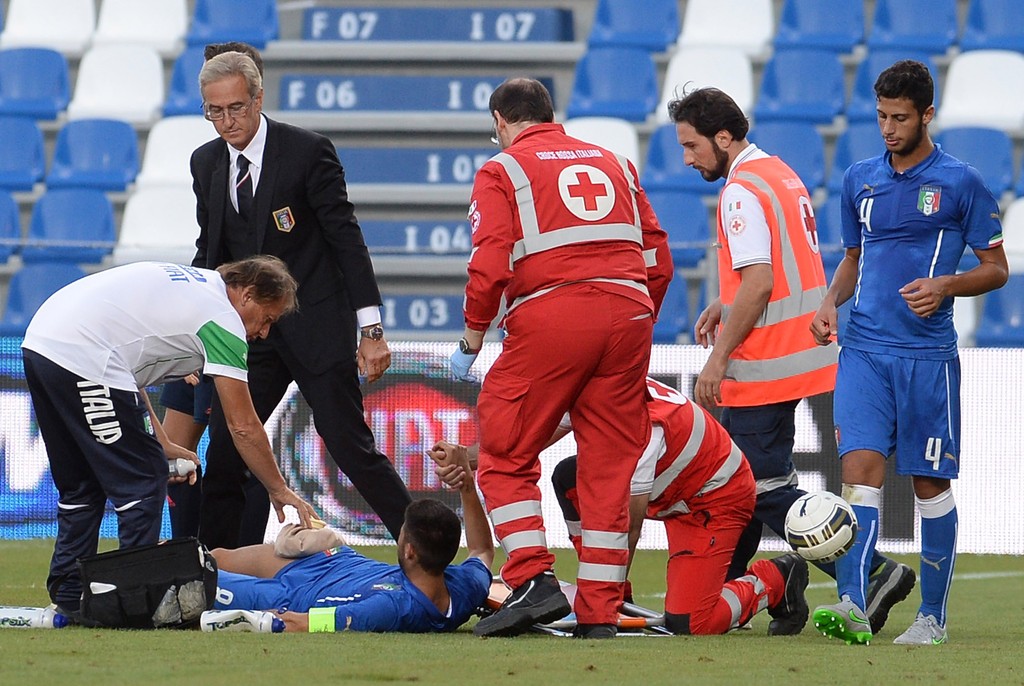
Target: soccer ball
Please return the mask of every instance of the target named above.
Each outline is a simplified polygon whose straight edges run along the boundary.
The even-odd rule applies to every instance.
[[[804,494],[792,504],[786,516],[785,527],[788,542],[807,561],[823,563],[833,562],[848,552],[854,545],[858,527],[856,516],[851,506],[842,498],[825,490]]]

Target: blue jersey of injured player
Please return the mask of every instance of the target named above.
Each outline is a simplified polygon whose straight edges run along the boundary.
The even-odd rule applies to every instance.
[[[890,152],[854,164],[845,173],[842,200],[842,238],[845,248],[862,248],[857,281],[843,344],[854,349],[920,359],[950,359],[957,354],[957,338],[952,319],[953,298],[946,298],[933,316],[921,318],[912,312],[900,294],[900,289],[916,279],[954,274],[966,247],[982,251],[1001,244],[1002,233],[997,202],[975,169],[935,147],[931,154],[915,166],[900,174],[890,165]]]
[[[461,564],[448,566],[444,574],[451,601],[447,612],[443,612],[409,580],[397,564],[389,564],[368,558],[347,547],[340,547],[294,561],[283,568],[273,578],[267,579],[223,571],[219,571],[216,609],[287,610],[303,613],[314,607],[335,607],[335,631],[409,632],[414,633],[452,631],[467,621],[474,611],[486,601],[492,577],[489,568],[478,558],[470,558]]]

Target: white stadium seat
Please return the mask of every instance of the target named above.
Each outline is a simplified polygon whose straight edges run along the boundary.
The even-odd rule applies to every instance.
[[[196,218],[196,200],[190,186],[166,186],[139,189],[130,195],[126,203],[117,244],[113,251],[113,263],[118,264],[147,260],[167,261],[180,264],[189,264],[195,253],[195,242],[200,232]]]
[[[164,96],[163,64],[157,52],[152,48],[142,46],[116,45],[106,45],[90,48],[85,54],[80,63],[73,97],[68,107],[68,117],[73,119],[86,118],[111,118],[124,120],[136,125],[149,125],[160,115]]]
[[[753,70],[750,58],[742,49],[735,47],[694,46],[679,48],[669,60],[662,90],[661,101],[654,112],[658,123],[668,123],[667,105],[669,101],[681,97],[690,90],[701,87],[714,86],[731,96],[744,113],[750,114],[753,110],[754,100]]]
[[[212,124],[199,115],[185,115],[164,118],[155,123],[147,137],[141,170],[136,180],[138,188],[167,185],[190,186],[192,181],[189,163],[193,150],[218,136]]]
[[[955,126],[981,126],[1000,129],[1009,133],[1020,132],[1024,127],[1024,55],[1012,51],[996,50],[979,50],[959,54],[951,62],[946,75],[943,97],[938,111],[936,124],[938,128],[947,128]]]
[[[774,36],[773,0],[687,0],[679,41],[679,47],[704,46],[720,46],[740,48],[751,57],[764,55]]]
[[[9,0],[4,30],[0,36],[0,48],[21,47],[48,47],[68,55],[80,56],[89,45],[96,22],[94,0]]]
[[[163,57],[172,57],[178,54],[184,45],[184,38],[188,25],[187,0],[108,0],[103,0],[92,45],[126,44],[147,46],[157,50]]]
[[[639,171],[640,165],[638,135],[636,129],[630,122],[612,117],[581,117],[573,119],[569,119],[564,122],[565,134],[602,147],[621,155],[632,161]]]

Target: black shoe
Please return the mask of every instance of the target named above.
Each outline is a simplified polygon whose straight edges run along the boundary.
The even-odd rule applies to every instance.
[[[534,624],[551,622],[564,617],[570,613],[572,609],[553,573],[549,571],[535,576],[513,591],[494,614],[480,620],[474,627],[473,631],[476,636],[514,636],[525,632]]]
[[[912,568],[889,558],[885,558],[884,562],[870,574],[866,592],[867,610],[866,614],[873,633],[877,635],[887,620],[889,612],[894,605],[908,597],[916,584],[916,575]]]
[[[801,632],[808,619],[809,609],[804,595],[809,579],[807,562],[796,552],[781,555],[770,560],[779,570],[784,581],[784,593],[779,602],[768,608],[769,615],[773,618],[768,627],[768,635],[795,635]]]
[[[617,634],[617,626],[614,624],[578,624],[572,633],[575,638],[590,639],[603,639],[614,638]]]

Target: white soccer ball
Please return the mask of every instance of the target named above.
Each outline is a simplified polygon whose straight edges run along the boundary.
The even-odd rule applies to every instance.
[[[850,504],[839,496],[827,491],[806,493],[794,502],[787,513],[785,524],[787,539],[791,546],[807,561],[824,563],[833,562],[848,552],[855,543],[858,526],[856,516]]]

